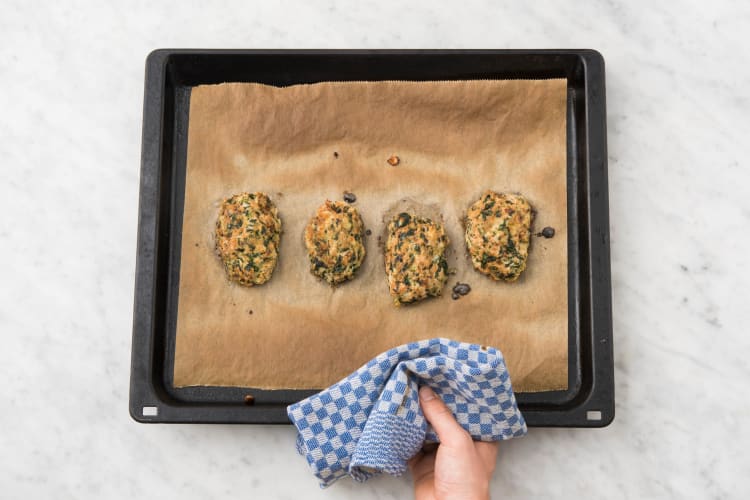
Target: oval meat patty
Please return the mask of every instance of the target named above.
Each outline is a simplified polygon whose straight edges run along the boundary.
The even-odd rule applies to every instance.
[[[230,280],[248,286],[259,285],[268,281],[271,277],[278,259],[278,252],[281,230],[281,224],[277,208],[264,192],[237,194],[225,200],[220,208],[215,231],[217,252],[224,265],[227,276]]]
[[[402,212],[393,218],[388,224],[385,248],[385,265],[390,293],[396,306],[421,300],[433,296],[440,296],[447,279],[447,264],[444,253],[450,243],[442,225],[429,219]]]
[[[365,258],[364,233],[364,224],[357,210],[344,202],[327,200],[317,211],[306,227],[304,235],[304,239],[310,262],[310,269],[313,274],[323,279],[333,286],[352,279]]]
[[[526,267],[530,237],[532,214],[531,206],[523,196],[516,194],[501,194],[491,191],[487,191],[469,207],[466,218],[465,239],[470,257],[476,270],[496,280],[511,282],[517,280]]]

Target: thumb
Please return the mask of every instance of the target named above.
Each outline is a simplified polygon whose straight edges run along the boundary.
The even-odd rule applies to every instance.
[[[441,444],[450,446],[464,444],[472,439],[468,433],[458,424],[450,410],[429,386],[422,386],[419,390],[419,399],[422,410],[427,421],[432,425],[440,440]]]

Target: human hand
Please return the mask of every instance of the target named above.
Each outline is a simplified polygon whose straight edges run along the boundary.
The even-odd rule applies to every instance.
[[[473,441],[470,435],[457,422],[449,409],[429,387],[424,386],[419,389],[420,404],[426,420],[432,425],[440,440],[440,444],[431,450],[421,450],[408,462],[413,477],[416,500],[484,500],[489,499],[489,483],[494,470],[498,449],[498,442],[483,442]]]

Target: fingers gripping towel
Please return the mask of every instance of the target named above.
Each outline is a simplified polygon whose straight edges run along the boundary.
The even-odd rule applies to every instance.
[[[408,460],[420,450],[424,441],[438,441],[437,436],[425,420],[419,405],[418,388],[422,385],[429,385],[452,411],[458,422],[475,440],[490,441],[504,440],[525,435],[527,428],[514,397],[508,372],[501,352],[496,349],[439,338],[402,345],[381,354],[344,379],[319,393],[287,407],[288,416],[298,430],[297,449],[304,456],[324,488],[343,476],[350,475],[357,481],[363,481],[375,474],[384,472],[400,476],[406,469]]]

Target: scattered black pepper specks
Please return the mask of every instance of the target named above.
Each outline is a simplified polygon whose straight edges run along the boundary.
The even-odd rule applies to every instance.
[[[254,396],[250,395],[246,395],[244,398],[244,401],[246,405],[254,405],[255,401],[255,400]]]
[[[252,315],[253,314],[253,310],[251,309],[249,309],[248,312],[249,315]]]
[[[333,153],[334,158],[337,159],[339,158],[339,153],[335,151]]]
[[[195,247],[199,247],[199,244],[197,243],[195,243]]]
[[[687,272],[688,269],[686,265],[681,264],[680,267],[683,272]]]
[[[453,300],[456,300],[460,298],[458,297],[460,297],[458,293],[454,292],[453,292],[451,296]]]
[[[343,197],[344,201],[347,203],[351,204],[355,202],[357,198],[355,194],[347,191],[348,192],[344,192]]]
[[[372,232],[370,229],[367,229],[365,232],[366,235],[369,236],[373,233]]]

